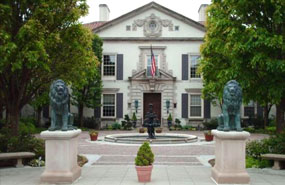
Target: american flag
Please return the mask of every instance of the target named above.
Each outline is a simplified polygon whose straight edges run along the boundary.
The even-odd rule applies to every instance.
[[[156,72],[156,64],[155,57],[153,53],[152,46],[151,47],[151,73],[152,77],[154,77]]]

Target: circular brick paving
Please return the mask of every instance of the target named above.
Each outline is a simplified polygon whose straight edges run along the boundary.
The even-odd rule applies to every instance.
[[[197,144],[193,143],[184,145],[166,145],[162,146],[152,145],[152,150],[155,156],[155,164],[158,165],[206,165],[208,160],[209,159],[214,158],[214,142],[199,144],[199,141]],[[140,145],[136,144],[136,145],[125,144],[117,145],[105,143],[100,141],[94,142],[90,142],[89,136],[88,132],[84,131],[80,134],[79,143],[79,154],[89,154],[89,156],[94,155],[96,159],[91,163],[94,165],[115,165],[134,164],[134,159]],[[113,134],[134,133],[138,131],[134,130],[132,131],[99,131],[99,138],[103,139],[107,135]],[[175,133],[195,135],[200,138],[204,138],[203,131],[167,131],[166,133]],[[262,134],[251,134],[250,139],[251,140],[261,139],[269,136]]]

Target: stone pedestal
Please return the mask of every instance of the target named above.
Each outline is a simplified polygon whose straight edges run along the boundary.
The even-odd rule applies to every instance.
[[[246,140],[250,135],[249,133],[244,131],[242,132],[238,132],[234,131],[226,132],[215,130],[213,130],[212,133],[215,137],[215,165],[212,169],[212,177],[214,181],[218,184],[249,184],[250,178],[246,170],[245,165],[245,158],[246,153],[245,149],[246,145]]]
[[[75,180],[80,177],[81,173],[81,168],[77,165],[78,143],[78,137],[82,130],[78,129],[77,130],[65,131],[47,131],[41,132],[41,136],[45,141],[45,159],[46,157],[45,166],[45,170],[41,176],[41,182],[46,183],[71,183]]]

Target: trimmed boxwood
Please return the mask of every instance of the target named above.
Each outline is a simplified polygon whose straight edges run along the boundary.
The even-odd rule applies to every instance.
[[[140,148],[139,149],[137,153],[137,157],[135,159],[135,164],[138,166],[148,166],[153,164],[154,160],[154,155],[148,142],[144,142]]]

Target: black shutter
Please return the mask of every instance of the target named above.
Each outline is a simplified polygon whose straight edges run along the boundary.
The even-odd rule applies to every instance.
[[[204,102],[204,118],[211,118],[211,102],[210,101],[205,99]]]
[[[117,54],[117,80],[123,80],[123,54]]]
[[[261,107],[258,103],[257,105],[257,117],[263,118],[263,110],[264,112],[262,105]]]
[[[101,106],[97,106],[99,107],[95,107],[94,112],[94,117],[97,118],[101,118]]]
[[[189,67],[188,56],[187,54],[183,54],[182,57],[182,80],[188,80],[189,74]]]
[[[183,93],[182,96],[182,103],[181,101],[182,108],[181,113],[182,111],[182,118],[188,118],[188,94],[187,93]]]
[[[116,112],[117,118],[123,118],[123,93],[117,93],[116,103],[117,101],[116,108]]]

